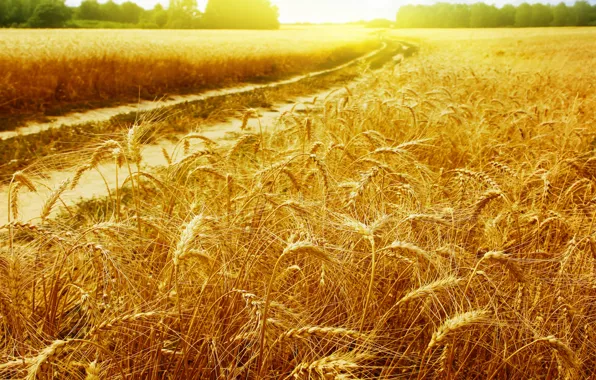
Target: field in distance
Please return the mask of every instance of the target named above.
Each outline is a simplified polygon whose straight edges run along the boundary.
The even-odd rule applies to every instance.
[[[133,102],[139,99],[154,99],[167,94],[183,93],[208,88],[215,88],[249,80],[263,80],[307,72],[341,63],[371,50],[380,43],[370,30],[362,28],[338,27],[288,27],[280,31],[132,30],[0,30],[0,119],[14,116],[59,114],[72,109],[83,109],[112,104],[119,101]],[[10,124],[1,127],[8,130]]]
[[[6,222],[0,228],[0,289],[0,378],[59,378],[386,379],[590,379],[596,377],[596,91],[596,29],[564,28],[515,30],[391,31],[395,38],[415,40],[420,50],[413,56],[365,73],[342,89],[281,113],[267,123],[238,128],[230,135],[211,139],[195,128],[198,116],[189,112],[167,121],[180,134],[159,152],[162,164],[150,165],[144,158],[146,135],[163,140],[158,122],[137,123],[74,156],[67,180],[60,183],[44,183],[42,166],[15,173],[0,211]],[[61,207],[61,201],[99,172],[106,184],[105,196]],[[20,202],[28,192],[47,195],[36,219],[20,220]]]

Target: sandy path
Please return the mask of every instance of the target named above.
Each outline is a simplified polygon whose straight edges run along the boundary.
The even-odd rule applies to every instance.
[[[154,110],[186,102],[201,100],[223,95],[243,93],[262,88],[273,87],[298,82],[306,78],[340,70],[360,61],[373,57],[388,47],[384,42],[381,48],[357,59],[331,69],[308,74],[277,82],[261,85],[249,85],[207,92],[195,95],[179,96],[158,102],[143,102],[133,105],[94,110],[78,114],[66,115],[46,124],[33,124],[15,131],[0,133],[0,139],[9,138],[17,134],[33,134],[51,128],[90,122],[106,121],[114,116],[124,113]],[[19,220],[25,222],[40,223],[39,213],[52,191],[64,181],[73,177],[76,167],[68,169],[46,171],[43,178],[34,178],[38,192],[29,192],[23,188],[19,193]],[[75,190],[66,190],[59,199],[68,206],[73,205],[83,199],[104,196],[116,188],[116,166],[112,163],[105,163],[98,166],[97,170],[92,170],[85,173]],[[298,111],[306,109],[314,98],[324,99],[333,94],[334,98],[343,94],[346,85],[350,87],[362,79],[357,79],[338,87],[297,97],[288,102],[274,104],[270,109],[258,109],[259,117],[251,119],[248,124],[248,130],[258,130],[260,124],[266,130],[276,129],[280,115],[285,112],[294,109]],[[200,133],[223,146],[233,143],[234,139],[225,139],[229,132],[241,133],[242,120],[236,118],[225,122],[202,126]],[[162,152],[164,147],[171,155],[176,145],[166,139],[142,147],[142,170],[151,172],[150,168],[167,164]],[[0,224],[8,222],[8,185],[0,185]],[[120,188],[127,175],[121,168],[118,183]],[[201,145],[194,140],[191,149],[200,149]],[[59,202],[54,209],[52,215],[56,214],[61,207]],[[403,54],[398,54],[393,59],[398,60],[404,59]],[[402,45],[402,50],[406,50],[408,46]],[[173,156],[173,161],[181,157]]]
[[[30,192],[23,188],[19,193],[19,221],[40,223],[39,214],[52,189],[58,187],[63,181],[73,177],[76,168],[45,172],[45,178],[33,178],[37,188],[37,192]],[[111,163],[105,163],[98,166],[98,170],[92,170],[85,173],[77,187],[73,190],[66,190],[60,198],[68,206],[76,203],[83,199],[87,199],[97,196],[104,196],[108,194],[108,187],[112,192],[116,187],[116,165]],[[343,87],[339,87],[295,98],[290,102],[274,104],[272,108],[266,109],[258,109],[259,117],[251,119],[248,123],[247,130],[258,131],[259,127],[259,122],[264,129],[269,130],[277,126],[280,115],[295,108],[295,111],[305,110],[315,97],[321,99],[329,97],[333,92],[333,96],[340,96],[345,91]],[[233,140],[226,139],[226,135],[231,132],[241,133],[242,120],[235,118],[225,122],[204,126],[199,133],[217,142],[220,147],[233,143]],[[175,144],[166,140],[162,140],[154,144],[142,146],[142,170],[149,171],[153,167],[167,164],[162,152],[163,147],[171,154],[174,150]],[[6,223],[8,219],[8,185],[0,186],[0,224]],[[121,186],[127,174],[121,168],[118,181]],[[202,148],[202,144],[193,140],[190,151]],[[52,214],[55,215],[61,207],[55,207]],[[173,156],[173,161],[181,157]],[[356,83],[351,81],[348,85]]]
[[[260,89],[280,86],[298,82],[307,78],[319,76],[341,70],[351,65],[368,59],[377,55],[387,47],[387,43],[383,42],[382,46],[378,49],[341,65],[328,69],[297,76],[284,80],[262,84],[247,84],[234,87],[207,91],[199,94],[181,95],[170,96],[166,99],[155,101],[141,101],[137,103],[113,107],[103,108],[77,113],[73,113],[63,116],[55,118],[49,122],[43,123],[31,123],[14,131],[8,131],[0,132],[0,140],[11,138],[20,135],[25,135],[34,134],[52,128],[59,128],[63,126],[81,125],[86,123],[107,121],[116,116],[133,112],[145,112],[189,102],[205,100],[210,98],[234,94],[240,94]]]

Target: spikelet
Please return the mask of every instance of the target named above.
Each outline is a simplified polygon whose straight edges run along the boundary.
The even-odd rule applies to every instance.
[[[310,151],[309,149],[309,154],[316,154],[316,153],[323,145],[323,143],[319,141],[315,141],[311,146]]]
[[[184,230],[180,236],[176,249],[173,254],[173,262],[175,266],[178,266],[181,260],[183,260],[190,250],[194,239],[199,235],[204,219],[202,214],[194,217],[186,226]]]
[[[213,140],[203,135],[196,133],[191,133],[184,136],[183,139],[185,142],[190,140],[193,139],[198,139],[202,140],[205,144],[206,145],[211,148],[217,146],[217,143]]]
[[[323,261],[330,262],[335,260],[321,248],[308,241],[300,241],[298,242],[288,244],[284,250],[282,255],[297,254],[303,254],[312,256],[317,258]]]
[[[484,310],[475,310],[459,314],[458,314],[444,321],[440,327],[435,331],[427,347],[427,351],[431,350],[434,347],[443,343],[447,337],[460,330],[473,324],[479,323],[487,321],[488,312]]]
[[[13,185],[9,188],[10,200],[10,209],[12,213],[14,219],[18,219],[19,215],[19,208],[18,195],[19,191],[22,186],[21,182],[17,182],[12,184]]]
[[[301,185],[299,181],[293,173],[289,170],[285,168],[280,171],[280,172],[286,175],[294,187],[297,191],[300,191],[301,187]]]
[[[357,233],[364,237],[371,238],[374,236],[374,231],[370,227],[363,223],[344,215],[342,224],[347,227],[352,231]]]
[[[309,156],[311,161],[315,164],[315,166],[323,179],[323,181],[324,187],[326,191],[329,189],[330,183],[330,176],[326,166],[315,154],[312,154]]]
[[[108,140],[103,143],[95,149],[89,162],[90,167],[96,167],[105,157],[107,155],[111,153],[116,149],[119,149],[119,145],[116,141],[112,140]]]
[[[387,246],[386,249],[395,250],[399,250],[405,252],[409,252],[414,254],[418,257],[422,258],[432,263],[432,258],[430,254],[425,250],[412,243],[400,241],[394,241],[391,245]]]
[[[404,304],[416,299],[420,298],[424,298],[430,295],[435,294],[443,290],[453,287],[458,286],[463,280],[462,278],[458,278],[454,276],[448,276],[448,277],[432,282],[426,285],[420,287],[409,292],[397,302],[397,305]]]
[[[340,150],[345,151],[345,145],[343,144],[334,143],[330,145],[325,154],[325,157],[327,157],[335,150]]]
[[[210,166],[198,166],[188,174],[188,177],[190,177],[195,173],[199,172],[212,174],[214,177],[222,179],[226,179],[226,175],[223,174],[218,171],[214,168]]]
[[[125,156],[121,149],[120,148],[116,148],[112,150],[112,156],[115,162],[115,163],[118,167],[122,167],[124,165],[125,161]]]
[[[10,208],[14,219],[18,219],[19,213],[18,193],[21,187],[27,187],[30,191],[35,192],[36,190],[35,186],[31,180],[21,171],[18,171],[13,174],[12,178],[11,185],[8,190],[10,197]]]
[[[73,177],[70,188],[72,191],[78,184],[83,174],[94,167],[90,164],[86,164],[81,166],[76,170],[76,171]]]
[[[136,164],[139,164],[142,158],[140,148],[140,142],[141,136],[143,132],[141,126],[136,123],[130,127],[128,131],[127,138],[127,153],[131,161]]]
[[[499,190],[491,189],[482,194],[479,198],[474,205],[472,216],[472,220],[476,220],[482,211],[491,201],[501,197],[503,197],[503,193]]]
[[[489,176],[483,172],[477,172],[465,169],[455,169],[455,172],[462,176],[466,176],[472,178],[481,183],[484,183],[494,189],[500,190],[500,186]]]
[[[101,371],[101,367],[102,366],[98,365],[97,361],[93,361],[88,364],[85,369],[86,375],[85,380],[99,380],[102,378],[100,377]]]
[[[172,161],[171,157],[164,146],[163,148],[162,146],[161,151],[163,156],[166,161],[167,164],[170,165],[172,164]]]
[[[295,367],[289,377],[299,378],[305,376],[308,378],[313,378],[316,373],[318,378],[336,378],[342,374],[351,370],[355,370],[361,367],[360,362],[373,358],[371,354],[347,353],[334,353],[330,355],[309,363],[301,363]]]
[[[297,201],[293,200],[287,200],[280,204],[279,207],[287,207],[292,209],[298,212],[306,214],[310,214],[310,211],[301,203]]]
[[[565,344],[559,339],[554,336],[548,336],[539,339],[539,341],[544,341],[552,348],[556,351],[558,357],[562,363],[568,373],[568,378],[576,378],[578,371],[580,367],[580,363],[575,353]]]
[[[260,140],[257,135],[251,134],[245,134],[236,141],[236,142],[230,149],[227,153],[226,157],[229,161],[235,156],[245,149],[251,148],[256,149],[260,143]]]
[[[375,149],[379,147],[381,145],[385,145],[387,140],[388,139],[379,132],[375,130],[367,130],[369,131],[362,132],[362,136],[364,136],[372,147]]]
[[[443,374],[445,374],[451,365],[451,363],[449,363],[449,359],[451,348],[451,344],[448,343],[444,345],[444,346],[440,356],[438,360],[439,364],[437,371],[437,375],[440,376],[446,376]]]
[[[502,163],[494,161],[490,162],[490,163],[493,167],[502,172],[507,174],[512,177],[516,177],[516,173],[510,168],[506,165]]]
[[[523,272],[519,266],[512,261],[508,255],[501,251],[490,251],[485,253],[481,260],[482,261],[486,260],[489,261],[495,261],[500,263],[506,267],[513,275],[518,281],[523,282],[525,281],[524,277]]]
[[[211,155],[213,153],[209,150],[201,150],[194,152],[191,154],[181,158],[180,160],[174,162],[170,165],[168,166],[173,167],[180,167],[184,165],[192,162],[196,159],[202,157]]]
[[[305,326],[303,327],[290,329],[279,336],[278,340],[283,340],[299,338],[307,338],[311,336],[324,337],[322,338],[343,337],[347,337],[355,339],[365,338],[366,336],[358,331],[344,328],[336,327]]]
[[[40,214],[40,217],[43,223],[51,212],[54,206],[62,194],[67,188],[70,183],[70,178],[62,182],[59,187],[54,190],[44,204]]]
[[[443,217],[439,215],[429,214],[411,214],[405,219],[414,222],[416,222],[421,221],[419,222],[433,223],[445,225],[449,226],[451,223]]]
[[[306,138],[306,140],[310,142],[312,139],[312,121],[310,118],[306,118],[304,122],[304,126]]]
[[[243,115],[241,127],[240,128],[241,130],[245,130],[251,117],[255,116],[256,112],[254,110],[250,110],[245,111]],[[279,118],[281,118],[285,115],[283,115]]]
[[[355,190],[350,193],[349,197],[348,206],[354,206],[358,199],[362,197],[369,183],[381,173],[379,167],[375,166],[370,169],[366,172],[361,174],[361,178],[356,187]]]
[[[20,184],[22,186],[27,187],[28,190],[32,192],[36,192],[36,188],[32,181],[21,171],[18,171],[13,174],[12,178],[12,182]]]
[[[34,358],[30,362],[27,369],[27,376],[24,378],[27,380],[33,380],[37,379],[38,372],[41,370],[43,365],[49,360],[55,356],[59,355],[64,349],[71,341],[67,340],[56,340],[46,347]]]
[[[125,323],[130,323],[138,321],[156,318],[162,318],[168,315],[167,313],[155,311],[149,312],[143,312],[131,314],[128,314],[108,320],[94,326],[87,334],[88,337],[92,337],[103,331],[109,330],[114,328]]]

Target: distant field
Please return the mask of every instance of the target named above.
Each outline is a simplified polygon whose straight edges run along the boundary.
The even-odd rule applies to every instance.
[[[57,113],[76,107],[81,108],[111,104],[117,101],[134,101],[140,97],[150,99],[168,94],[192,91],[203,88],[222,86],[252,79],[276,77],[308,71],[345,61],[372,49],[379,41],[367,30],[362,28],[322,27],[288,29],[277,31],[203,31],[95,30],[0,30],[0,117],[11,115]]]
[[[189,111],[167,121],[180,134],[160,148],[145,141],[167,141],[158,122],[137,123],[72,156],[71,168],[63,170],[59,180],[49,183],[42,164],[14,174],[0,205],[0,279],[0,333],[0,378],[84,378],[88,379],[157,378],[204,379],[596,379],[596,37],[596,29],[525,30],[391,31],[396,38],[418,41],[418,53],[341,84],[330,93],[293,105],[258,124],[252,110],[237,119],[235,133],[206,135],[219,129],[196,130],[198,116]],[[104,197],[63,205],[60,201],[105,184]],[[28,220],[19,213],[32,196],[44,199],[37,218]],[[160,164],[150,165],[150,150],[160,157]]]

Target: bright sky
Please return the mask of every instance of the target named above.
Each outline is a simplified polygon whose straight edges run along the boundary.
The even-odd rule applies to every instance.
[[[393,20],[400,5],[409,4],[431,4],[439,1],[433,0],[271,0],[280,8],[280,19],[281,23],[310,22],[316,23],[325,22],[345,22],[363,20],[368,20],[376,18],[387,18]],[[149,9],[159,2],[166,6],[169,0],[131,0],[144,8]],[[486,3],[499,6],[508,3],[519,4],[524,0],[485,0]],[[480,0],[443,0],[444,2],[457,3],[473,3]],[[556,4],[562,0],[529,0],[530,3],[536,2]],[[198,0],[199,8],[203,10],[208,0]],[[68,5],[78,5],[81,0],[67,0]],[[114,0],[119,4],[127,0]],[[596,0],[588,1],[594,5]],[[575,0],[567,0],[569,4]],[[103,3],[108,0],[99,0]]]

